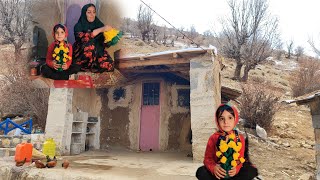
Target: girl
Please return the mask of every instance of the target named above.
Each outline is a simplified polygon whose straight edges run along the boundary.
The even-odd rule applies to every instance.
[[[238,122],[239,118],[237,109],[226,104],[221,104],[217,110],[215,116],[217,126],[219,130],[215,134],[211,135],[207,144],[204,160],[204,166],[198,168],[196,173],[196,177],[201,180],[210,180],[223,179],[227,176],[229,178],[233,180],[250,180],[258,175],[257,169],[251,165],[251,164],[248,160],[247,151],[247,145],[242,134],[239,134],[238,131],[234,130],[235,127]],[[228,142],[229,139],[233,139],[239,149],[238,155],[236,155],[236,159],[240,161],[239,163],[233,162],[235,163],[231,169],[232,170],[227,171],[223,168],[224,162],[221,157],[221,152],[223,152],[221,142]]]
[[[75,39],[76,41],[73,46],[74,48],[74,59],[76,64],[80,67],[82,71],[101,72],[109,71],[114,71],[114,62],[106,50],[107,46],[104,42],[103,32],[111,30],[112,28],[111,26],[105,25],[96,17],[96,7],[92,4],[87,4],[82,8],[80,17],[77,24],[75,25],[74,30]]]
[[[68,35],[68,32],[67,27],[61,24],[58,24],[54,26],[52,34],[55,40],[48,48],[46,59],[46,65],[43,67],[42,72],[43,76],[56,80],[67,80],[69,79],[69,75],[76,73],[79,71],[76,66],[71,66],[72,60],[72,48],[71,44],[67,43],[65,40]]]

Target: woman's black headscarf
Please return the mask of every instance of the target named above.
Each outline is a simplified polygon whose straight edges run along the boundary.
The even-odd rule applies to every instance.
[[[80,32],[91,32],[96,29],[104,26],[104,24],[99,20],[97,16],[96,16],[94,21],[93,22],[89,22],[87,19],[86,13],[88,8],[90,7],[94,7],[96,9],[95,5],[91,3],[84,6],[83,7],[81,11],[81,15],[77,23],[74,28],[74,31],[75,33]]]
[[[81,11],[81,15],[79,19],[77,24],[75,25],[74,30],[75,37],[77,37],[76,34],[80,32],[89,33],[87,32],[92,32],[96,29],[104,26],[104,24],[99,20],[97,16],[96,16],[94,21],[93,22],[89,22],[87,19],[86,13],[88,8],[90,7],[94,7],[96,9],[95,5],[91,3],[89,4],[84,5]],[[104,38],[103,33],[100,33],[93,38],[95,39],[92,39],[97,51],[97,55],[101,56],[103,55],[104,47],[103,42],[104,44]],[[77,41],[77,38],[76,39]]]

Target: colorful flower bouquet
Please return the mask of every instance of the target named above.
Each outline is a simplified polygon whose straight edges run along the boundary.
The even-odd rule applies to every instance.
[[[112,29],[103,33],[104,37],[105,37],[105,41],[104,42],[108,48],[109,47],[115,45],[116,45],[121,38],[123,34],[122,32],[117,30],[113,28]]]
[[[57,62],[57,64],[61,65],[58,69],[58,71],[63,71],[62,67],[62,63],[63,64],[72,59],[73,58],[68,55],[69,51],[69,48],[64,46],[64,43],[60,43],[58,46],[57,44],[53,52],[52,56]]]
[[[216,151],[216,156],[218,157],[220,164],[221,162],[221,166],[225,171],[226,169],[227,174],[226,174],[225,178],[229,178],[228,171],[230,171],[232,167],[236,167],[238,164],[246,162],[244,161],[246,160],[242,157],[239,158],[240,155],[239,152],[241,150],[242,144],[240,141],[240,140],[236,142],[234,141],[235,137],[236,139],[235,134],[231,134],[229,135],[228,136],[228,142],[222,139],[220,139],[220,143],[218,149],[217,153]]]

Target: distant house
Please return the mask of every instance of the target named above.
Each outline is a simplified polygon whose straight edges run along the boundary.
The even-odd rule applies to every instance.
[[[290,103],[295,103],[298,105],[309,105],[311,111],[312,119],[312,123],[314,130],[315,136],[315,140],[316,160],[316,179],[320,179],[320,148],[319,150],[320,142],[320,91],[316,91],[299,97],[294,100],[289,100],[285,102]]]

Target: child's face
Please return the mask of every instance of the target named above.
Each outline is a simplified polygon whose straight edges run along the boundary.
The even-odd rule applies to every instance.
[[[222,130],[226,132],[230,132],[234,128],[235,124],[234,125],[235,121],[234,116],[232,114],[225,110],[221,115],[218,120],[219,125]]]
[[[55,32],[55,40],[59,41],[63,41],[64,40],[66,36],[65,32],[62,28],[58,28]]]
[[[88,22],[93,22],[95,20],[96,12],[95,7],[92,6],[88,8],[86,12],[86,14]]]

